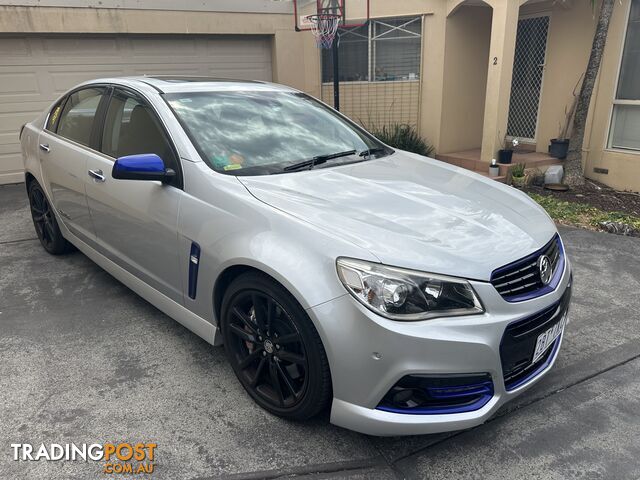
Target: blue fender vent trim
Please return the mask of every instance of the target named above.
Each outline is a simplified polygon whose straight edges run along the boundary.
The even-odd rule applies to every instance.
[[[192,299],[196,299],[197,287],[198,271],[200,260],[200,254],[201,252],[200,247],[196,242],[192,242],[189,259],[189,275],[188,296]]]
[[[426,376],[420,375],[412,375],[406,376],[396,383],[384,397],[377,407],[378,410],[394,413],[425,415],[464,413],[481,409],[490,401],[494,394],[494,386],[490,374],[483,374]]]

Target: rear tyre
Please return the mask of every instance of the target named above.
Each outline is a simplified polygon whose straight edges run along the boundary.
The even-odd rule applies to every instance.
[[[313,417],[326,408],[331,397],[331,381],[328,360],[319,335],[307,314],[289,292],[267,276],[259,273],[248,273],[240,276],[232,282],[225,293],[222,304],[221,324],[226,352],[232,367],[242,385],[258,405],[275,415],[294,420],[303,420]]]
[[[31,213],[37,236],[44,249],[49,253],[55,255],[60,255],[68,252],[73,249],[72,245],[63,237],[60,230],[54,213],[42,187],[36,181],[32,181],[28,187],[28,193],[30,204]]]

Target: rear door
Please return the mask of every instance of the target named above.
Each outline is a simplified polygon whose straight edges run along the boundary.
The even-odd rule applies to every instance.
[[[111,94],[98,147],[101,153],[88,159],[87,170],[92,177],[87,180],[86,189],[89,208],[96,232],[98,248],[107,257],[157,290],[179,303],[183,302],[181,277],[178,268],[178,245],[177,224],[179,203],[182,195],[180,170],[176,152],[161,122],[151,106],[135,92],[116,87]],[[175,184],[169,185],[156,181],[118,180],[113,178],[111,174],[114,162],[118,157],[145,153],[155,153],[163,159],[166,167],[174,169],[177,173]]]
[[[85,195],[86,160],[92,153],[91,145],[99,107],[104,100],[107,89],[103,87],[88,87],[73,92],[57,104],[51,111],[44,129],[39,136],[39,156],[45,188],[55,208],[65,225],[74,234],[83,240],[91,243],[95,236]]]

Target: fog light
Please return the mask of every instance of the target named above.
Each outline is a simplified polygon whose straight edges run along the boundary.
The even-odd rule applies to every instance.
[[[416,414],[441,414],[462,413],[478,410],[487,404],[493,396],[494,392],[493,383],[489,373],[480,374],[432,376],[424,375],[413,375],[405,376],[393,386],[378,405],[377,409],[393,413]]]

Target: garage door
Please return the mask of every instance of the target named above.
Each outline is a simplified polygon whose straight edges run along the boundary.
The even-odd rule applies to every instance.
[[[32,120],[56,98],[69,88],[85,80],[108,76],[156,74],[198,75],[272,81],[270,38],[262,36],[54,36],[4,37],[0,38],[0,183],[22,182],[22,163],[17,132],[21,125]]]

